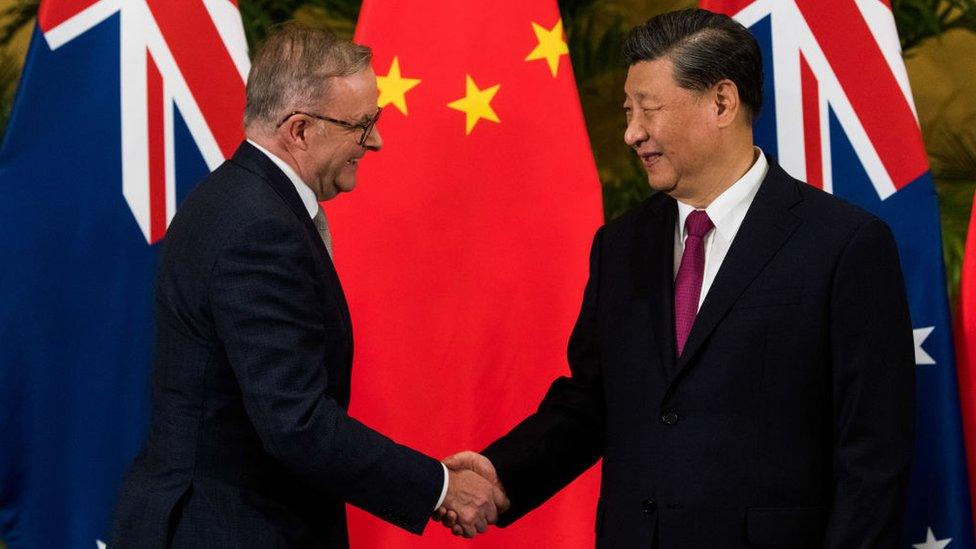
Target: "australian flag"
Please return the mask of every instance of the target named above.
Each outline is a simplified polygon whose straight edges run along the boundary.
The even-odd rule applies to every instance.
[[[943,260],[938,203],[923,144],[889,0],[702,0],[702,7],[731,15],[754,33],[764,53],[764,108],[755,128],[757,145],[776,159],[791,175],[855,203],[884,219],[895,234],[906,281],[915,338],[917,393],[917,427],[916,448],[902,546],[918,549],[965,549],[975,547]]]
[[[249,65],[241,20],[235,0],[43,0],[0,156],[0,428],[0,536],[11,548],[97,548],[106,536],[119,481],[143,439],[148,417],[148,378],[152,349],[152,285],[160,242],[182,196],[197,181],[231,154],[240,141],[245,79]]]

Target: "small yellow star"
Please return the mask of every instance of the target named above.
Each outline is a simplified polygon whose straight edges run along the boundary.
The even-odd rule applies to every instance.
[[[380,93],[378,101],[378,106],[383,107],[391,103],[403,114],[407,116],[407,108],[405,96],[407,92],[419,84],[422,80],[407,78],[403,78],[401,75],[398,57],[394,57],[387,76],[377,76],[377,83]]]
[[[553,77],[556,77],[558,71],[560,56],[569,54],[568,46],[563,37],[563,25],[561,17],[552,29],[548,30],[544,27],[532,21],[532,26],[539,44],[531,51],[524,61],[530,61],[544,59],[548,62],[549,67]]]
[[[489,104],[500,87],[500,83],[480,91],[470,75],[466,75],[466,96],[448,104],[449,108],[465,112],[466,116],[466,135],[470,134],[472,130],[480,119],[486,119],[500,124],[498,116]]]

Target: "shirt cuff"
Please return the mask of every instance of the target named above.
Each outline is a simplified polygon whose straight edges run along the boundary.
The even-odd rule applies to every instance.
[[[447,467],[442,463],[441,463],[444,473],[444,478],[442,491],[436,505],[435,504],[434,510],[438,509],[443,503],[446,497],[448,489],[449,479],[449,475]]]

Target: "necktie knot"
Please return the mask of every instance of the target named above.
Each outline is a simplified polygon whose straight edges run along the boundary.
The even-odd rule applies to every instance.
[[[703,237],[715,226],[704,210],[695,210],[688,215],[685,224],[685,228],[688,236]]]

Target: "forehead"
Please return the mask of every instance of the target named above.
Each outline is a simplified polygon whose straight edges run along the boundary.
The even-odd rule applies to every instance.
[[[375,74],[370,67],[351,75],[332,78],[325,99],[330,111],[349,117],[369,116],[375,112],[378,98],[378,91]]]
[[[679,88],[674,79],[672,62],[667,57],[650,61],[641,61],[634,64],[629,67],[624,88],[625,95],[631,99],[640,99],[646,97],[652,97],[672,93]]]

